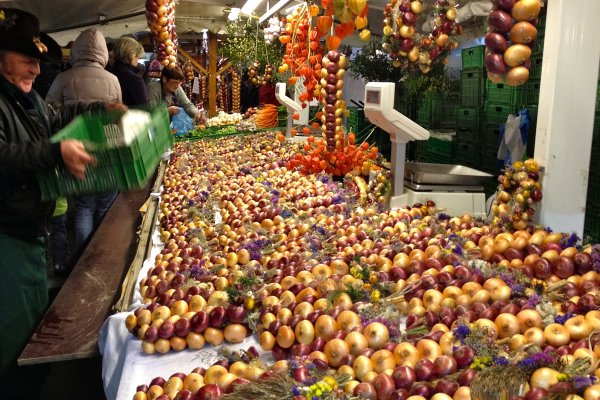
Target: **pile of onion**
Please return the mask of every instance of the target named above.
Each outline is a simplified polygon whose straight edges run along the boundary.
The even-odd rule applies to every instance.
[[[325,57],[323,57],[322,64],[323,68],[321,72],[321,91],[322,102],[324,106],[322,120],[323,124],[322,129],[328,151],[332,151],[343,146],[344,138],[344,134],[342,125],[343,121],[342,117],[345,110],[345,104],[343,100],[343,80],[347,63],[346,55],[334,50],[330,50]]]
[[[527,82],[529,78],[530,59],[532,52],[531,47],[537,37],[536,24],[542,5],[540,0],[496,0],[492,11],[488,17],[488,32],[485,37],[486,52],[485,57],[485,63],[488,73],[488,78],[493,82],[497,83],[505,81],[509,86],[520,86]]]
[[[177,59],[177,37],[175,29],[175,0],[146,0],[145,4],[146,10],[146,15],[151,38],[154,44],[158,59],[164,67],[175,68]]]

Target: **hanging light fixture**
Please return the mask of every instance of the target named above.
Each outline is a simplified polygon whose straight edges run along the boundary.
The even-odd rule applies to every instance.
[[[235,21],[238,17],[240,13],[240,8],[236,7],[232,8],[231,9],[228,18],[231,21]]]
[[[253,13],[254,11],[262,1],[263,0],[247,0],[243,7],[242,7],[240,11],[242,14],[249,15]]]
[[[280,0],[264,14],[260,17],[259,22],[260,23],[264,22],[266,20],[271,16],[276,13],[276,12],[290,3],[296,0]]]

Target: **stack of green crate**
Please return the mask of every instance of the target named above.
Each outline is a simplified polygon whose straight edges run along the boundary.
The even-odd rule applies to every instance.
[[[598,100],[598,94],[600,94],[600,81],[598,87],[596,110],[596,114],[594,122],[593,138],[592,142],[591,157],[588,180],[588,187],[586,205],[586,212],[584,226],[584,235],[589,237],[592,242],[596,243],[600,242],[600,165],[597,161],[600,156],[600,103]]]
[[[368,122],[365,120],[364,111],[362,108],[349,108],[348,110],[349,112],[346,123],[347,129],[349,131],[354,131],[357,135],[362,133],[366,126]]]
[[[416,122],[423,127],[429,129],[454,129],[456,126],[456,114],[458,107],[456,99],[459,96],[455,93],[442,94],[440,93],[429,93],[419,100],[416,112]]]
[[[413,155],[412,159],[419,162],[431,163],[450,164],[455,163],[454,155],[453,136],[447,133],[435,132],[431,132],[429,140],[417,140],[413,142]]]
[[[460,94],[456,116],[456,134],[454,144],[455,163],[462,165],[478,168],[480,163],[480,142],[486,86],[486,72],[484,66],[484,54],[485,46],[470,47],[462,50],[462,70],[460,76]]]

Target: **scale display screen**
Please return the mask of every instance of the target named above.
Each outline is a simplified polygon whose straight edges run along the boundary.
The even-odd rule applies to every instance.
[[[381,101],[380,97],[382,93],[378,90],[367,90],[366,95],[366,102],[372,104],[380,105]]]

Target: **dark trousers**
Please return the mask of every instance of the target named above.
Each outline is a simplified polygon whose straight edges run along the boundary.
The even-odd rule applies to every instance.
[[[17,360],[47,308],[48,302],[48,294],[45,255],[45,242],[43,237],[19,238],[0,233],[0,272],[3,276],[0,280],[0,385],[3,389],[0,397],[5,396],[12,399],[34,399],[39,397],[39,392],[45,379],[45,367],[17,367]]]
[[[59,216],[55,216],[51,218],[51,224],[50,243],[52,250],[52,259],[54,265],[66,266],[69,262],[69,247],[66,224],[67,218],[67,213]]]

